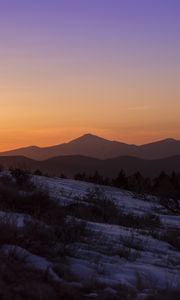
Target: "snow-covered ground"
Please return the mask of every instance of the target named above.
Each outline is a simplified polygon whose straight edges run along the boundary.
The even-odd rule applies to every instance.
[[[86,227],[89,234],[80,242],[74,243],[68,252],[64,263],[73,277],[80,284],[97,282],[103,284],[114,293],[116,293],[116,289],[121,285],[129,287],[133,289],[140,289],[145,295],[149,294],[152,290],[170,287],[171,288],[180,289],[180,254],[178,250],[167,242],[159,239],[153,236],[151,231],[143,228],[139,229],[111,224],[86,221]],[[150,213],[159,216],[161,222],[158,231],[162,233],[168,230],[175,230],[180,233],[180,216],[171,214],[162,206],[158,203],[158,199],[154,197],[148,196],[146,200],[140,197],[139,198],[130,192],[111,187],[99,186],[106,197],[114,202],[118,210],[126,214],[137,216],[142,216]],[[65,179],[42,177],[44,176],[32,176],[33,183],[39,188],[43,189],[49,193],[50,197],[62,206],[67,207],[70,203],[84,202],[88,191],[98,187],[94,184]],[[48,268],[53,279],[57,281],[64,280],[54,271],[53,264],[58,261],[49,261],[43,257],[39,257],[31,253],[24,249],[17,247],[17,251],[18,255],[26,255],[28,258],[28,263],[40,270]],[[5,218],[15,222],[19,227],[23,227],[25,220],[33,218],[25,214],[9,213],[1,211],[0,218]],[[5,245],[1,250],[8,252],[12,246]],[[76,221],[82,221],[78,217]],[[95,292],[93,297],[98,296]],[[72,217],[67,216],[67,219]]]
[[[169,215],[166,209],[160,205],[155,197],[147,196],[148,200],[139,199],[132,193],[127,191],[123,191],[119,189],[113,187],[103,186],[98,186],[94,184],[69,179],[51,178],[46,177],[34,176],[33,181],[37,186],[43,189],[48,191],[51,197],[56,200],[62,205],[68,205],[75,202],[77,197],[81,199],[86,195],[88,191],[98,187],[108,198],[115,202],[116,206],[123,211],[134,215],[140,215],[148,213],[157,213],[157,211],[162,223],[167,227],[176,228],[180,228],[180,216]]]
[[[93,233],[88,242],[79,244],[71,257],[68,257],[68,261],[71,271],[81,280],[87,280],[95,277],[98,281],[103,282],[111,286],[122,284],[136,286],[138,280],[141,280],[141,284],[148,288],[164,288],[170,285],[175,286],[180,288],[180,253],[168,243],[154,238],[146,231],[146,235],[139,230],[116,225],[95,223],[96,222],[87,222],[87,226]],[[171,215],[159,204],[157,200],[149,196],[149,200],[138,199],[134,197],[133,193],[110,187],[100,187],[104,192],[108,198],[115,202],[118,208],[127,213],[135,215],[142,215],[150,212],[156,214],[160,217],[161,225],[161,229],[180,229],[180,216],[175,215]],[[96,187],[92,184],[71,180],[55,178],[38,177],[34,177],[35,184],[48,190],[51,197],[55,199],[62,205],[67,205],[70,203],[75,202],[77,197],[83,199],[87,192],[87,190]],[[129,251],[128,258],[123,257],[123,250],[125,254]]]

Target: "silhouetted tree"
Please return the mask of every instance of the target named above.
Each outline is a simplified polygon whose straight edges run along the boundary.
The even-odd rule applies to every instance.
[[[103,177],[100,175],[98,171],[95,171],[94,175],[91,177],[93,183],[99,184],[103,184]]]
[[[144,193],[144,179],[140,172],[137,172],[133,175],[128,177],[128,188],[133,191],[140,194],[143,193]]]
[[[180,211],[179,202],[178,180],[178,178],[175,172],[172,173],[171,176],[167,175],[165,172],[161,172],[161,173],[154,181],[154,191],[160,198],[161,204],[165,206],[167,209],[172,211],[173,212],[177,213]]]
[[[31,184],[30,181],[31,176],[29,172],[27,171],[16,168],[10,170],[11,174],[14,178],[16,180],[16,184],[19,186],[23,187],[27,186]]]
[[[126,176],[125,172],[122,168],[118,175],[113,181],[112,179],[112,184],[117,187],[125,189],[129,188],[128,187],[128,180]]]
[[[150,178],[148,177],[146,177],[143,184],[143,188],[144,192],[148,193],[152,191],[152,182]]]
[[[63,179],[67,179],[67,176],[63,173],[61,173],[60,178]]]
[[[35,169],[34,175],[41,176],[43,175],[41,171],[38,169],[36,171]]]
[[[74,178],[75,180],[84,181],[88,180],[87,179],[86,173],[85,172],[81,173],[80,172],[76,174],[75,173]]]

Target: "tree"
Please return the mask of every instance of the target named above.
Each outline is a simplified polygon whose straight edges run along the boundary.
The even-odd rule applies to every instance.
[[[28,171],[20,170],[22,169],[15,168],[10,170],[11,174],[14,178],[16,180],[16,184],[21,187],[24,187],[30,185],[31,183],[30,181],[31,177]]]
[[[122,168],[121,170],[116,178],[112,181],[113,185],[120,188],[127,189],[128,187],[128,180],[126,176],[125,172]]]
[[[41,176],[42,176],[42,172],[38,169],[34,172],[34,175]]]

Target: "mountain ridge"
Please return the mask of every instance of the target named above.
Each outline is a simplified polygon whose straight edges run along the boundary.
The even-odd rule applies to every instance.
[[[180,141],[172,138],[168,138],[161,140],[141,145],[129,144],[122,142],[113,140],[109,140],[89,133],[72,140],[69,142],[46,147],[39,147],[35,145],[20,148],[8,151],[0,152],[0,156],[12,156],[17,155],[23,156],[37,160],[43,160],[54,157],[68,155],[82,155],[102,159],[114,158],[125,155],[137,157],[147,159],[158,159],[167,157],[171,156],[180,155]]]
[[[33,160],[22,156],[0,156],[0,165],[2,165],[6,168],[19,168],[31,171],[32,173],[38,169],[43,173],[52,176],[60,176],[62,172],[67,176],[71,178],[77,173],[85,171],[88,175],[93,175],[95,171],[97,171],[104,176],[112,178],[116,177],[120,170],[124,169],[127,175],[130,175],[134,173],[139,171],[142,175],[152,177],[159,175],[160,172],[164,171],[168,174],[170,174],[175,171],[175,172],[180,173],[180,155],[161,159],[151,160],[147,160],[135,157],[122,156],[115,158],[101,160],[96,158],[89,157],[78,155],[74,155],[70,156],[61,156],[52,158],[42,161]]]

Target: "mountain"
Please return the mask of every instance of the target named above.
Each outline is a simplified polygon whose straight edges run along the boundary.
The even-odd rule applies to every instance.
[[[32,159],[39,160],[45,160],[54,157],[60,156],[75,155],[79,155],[103,159],[113,158],[121,156],[134,156],[139,158],[148,159],[158,159],[173,156],[180,155],[180,141],[173,139],[167,139],[139,146],[135,145],[132,145],[116,141],[111,141],[91,134],[87,134],[78,138],[67,143],[62,144],[54,146],[41,148],[40,147],[34,146],[18,149],[0,153],[0,156],[24,156]]]
[[[59,176],[62,172],[69,177],[73,177],[76,173],[85,171],[88,175],[92,175],[96,170],[103,175],[111,178],[116,176],[122,168],[126,171],[127,175],[129,175],[139,171],[145,176],[153,177],[159,175],[160,171],[164,171],[170,175],[173,171],[180,172],[180,155],[162,159],[150,160],[146,160],[134,157],[124,156],[119,157],[110,159],[102,160],[94,158],[76,155],[74,156],[63,156],[57,157],[42,161],[33,160],[25,157],[16,156],[12,157],[8,156],[0,157],[0,165],[7,167],[17,167],[23,169],[29,169],[30,171],[34,171],[37,169],[41,170],[44,173],[54,176]]]

